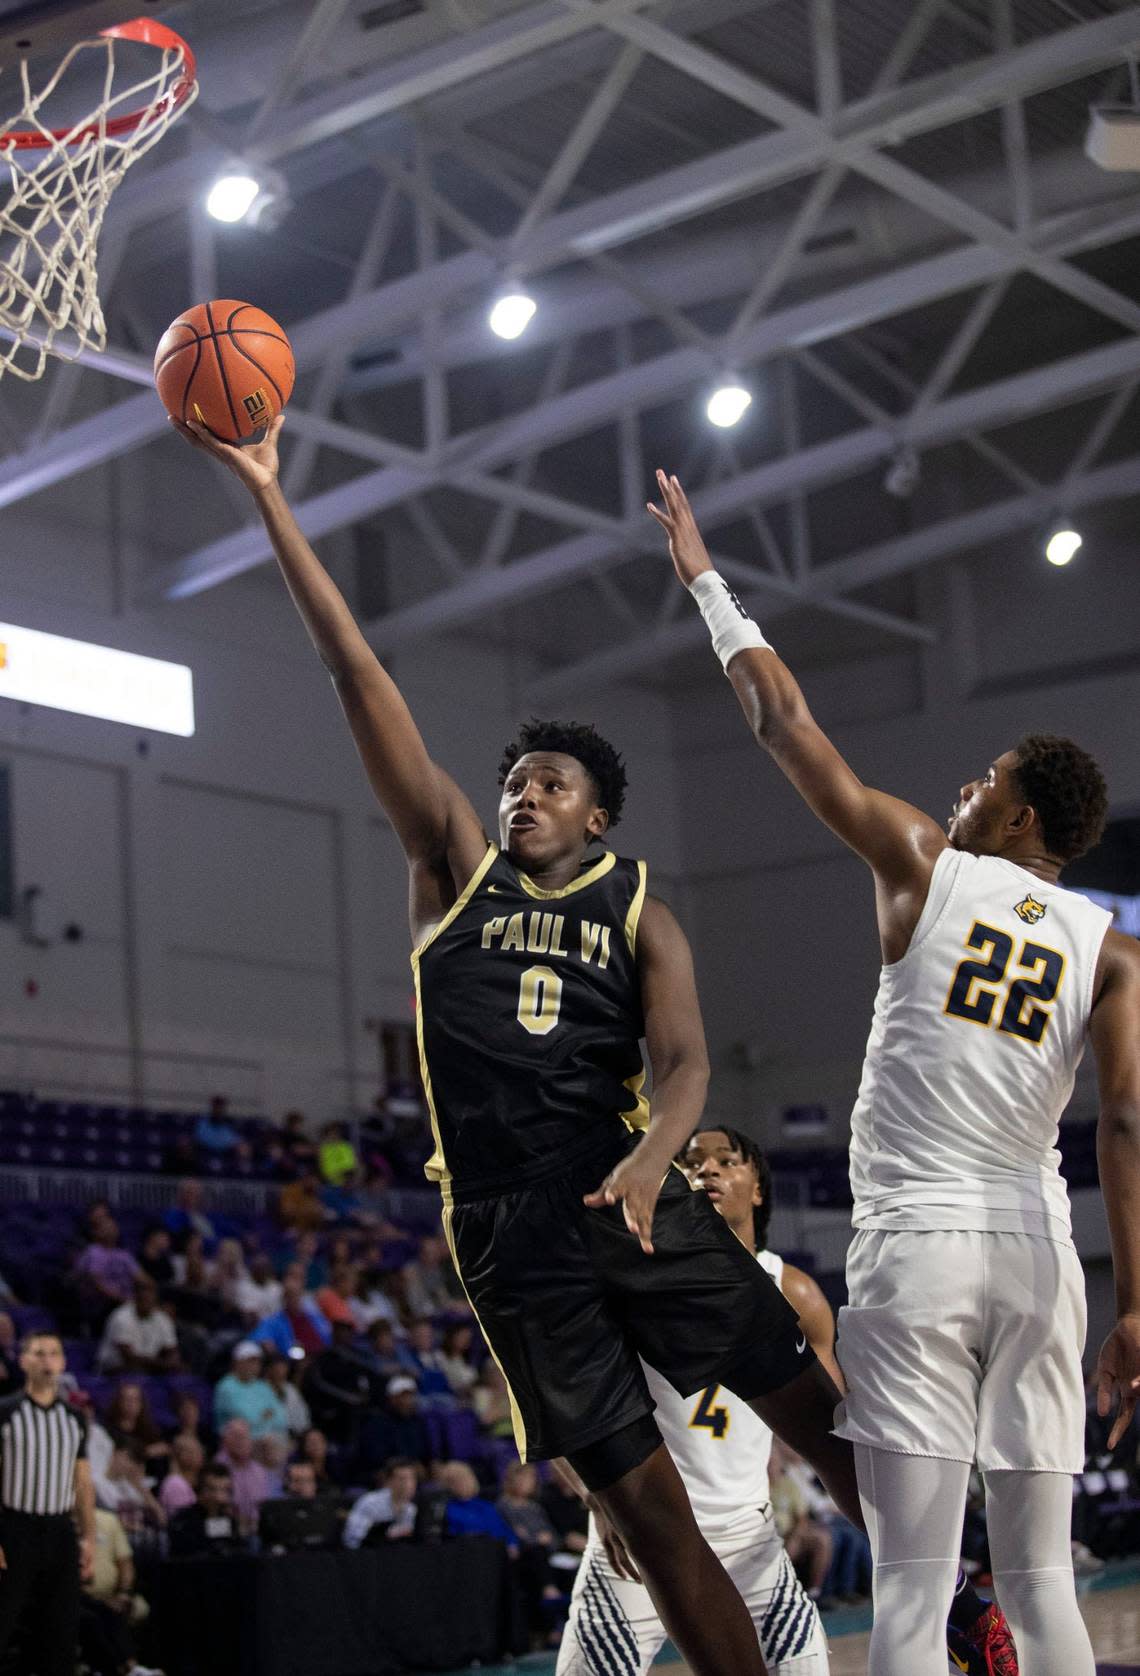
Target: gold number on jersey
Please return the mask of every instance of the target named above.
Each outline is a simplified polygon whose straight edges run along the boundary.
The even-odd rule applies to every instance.
[[[728,1409],[723,1405],[714,1406],[719,1390],[719,1385],[714,1385],[705,1389],[701,1394],[689,1423],[690,1428],[706,1428],[717,1441],[722,1440],[729,1430],[730,1418]]]
[[[996,1025],[998,1030],[1039,1045],[1044,1037],[1064,975],[1065,961],[1060,952],[1026,940],[1014,965],[1021,974],[1012,976]],[[988,1027],[992,1024],[1008,976],[1014,944],[1008,933],[976,921],[966,941],[966,948],[979,951],[986,958],[962,960],[956,971],[944,1009],[945,1013]]]
[[[525,970],[521,976],[517,1017],[521,1025],[531,1034],[543,1036],[551,1032],[558,1024],[563,985],[557,973],[547,965],[536,965]]]

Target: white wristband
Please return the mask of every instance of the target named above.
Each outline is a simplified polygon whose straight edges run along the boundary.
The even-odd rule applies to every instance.
[[[730,661],[740,651],[749,648],[771,648],[755,621],[751,618],[736,595],[715,569],[701,573],[688,588],[699,608],[711,635],[713,647],[726,672]]]

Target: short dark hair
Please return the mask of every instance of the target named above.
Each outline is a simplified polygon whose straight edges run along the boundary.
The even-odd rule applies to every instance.
[[[417,1463],[412,1458],[404,1456],[394,1456],[385,1460],[382,1469],[382,1476],[387,1479],[397,1470],[409,1468],[418,1473]]]
[[[1049,854],[1067,863],[1077,859],[1100,841],[1107,817],[1108,799],[1105,779],[1097,763],[1070,739],[1048,734],[1037,734],[1025,736],[1015,748],[1016,763],[1015,774],[1020,791],[1036,813]]]
[[[499,785],[503,786],[518,760],[531,752],[555,752],[571,756],[581,764],[594,783],[600,806],[608,812],[610,828],[618,824],[623,809],[627,778],[622,758],[612,745],[600,735],[592,725],[542,720],[533,717],[519,728],[517,737],[506,746],[499,767]]]
[[[725,1134],[732,1148],[739,1152],[745,1163],[751,1164],[755,1170],[762,1203],[753,1207],[754,1236],[758,1252],[766,1250],[768,1232],[773,1208],[771,1168],[765,1155],[756,1142],[742,1132],[724,1124],[711,1122],[702,1126],[696,1133],[720,1132]]]
[[[42,1339],[53,1339],[63,1348],[62,1336],[56,1329],[47,1327],[30,1328],[23,1336],[20,1343],[21,1353],[29,1349],[33,1342]]]
[[[231,1480],[232,1476],[231,1470],[225,1463],[216,1461],[208,1461],[202,1469],[202,1478],[208,1478]]]

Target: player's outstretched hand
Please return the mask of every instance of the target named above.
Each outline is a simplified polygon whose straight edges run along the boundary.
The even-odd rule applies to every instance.
[[[646,508],[668,536],[670,553],[679,579],[688,588],[697,576],[713,567],[689,502],[678,478],[659,469],[656,474],[658,484],[664,503],[664,509],[649,501]]]
[[[584,1196],[584,1203],[594,1209],[621,1202],[627,1227],[638,1239],[644,1252],[652,1255],[652,1229],[655,1206],[670,1162],[667,1158],[663,1163],[647,1138],[614,1168],[595,1192]]]
[[[256,493],[270,486],[278,474],[278,438],[284,422],[284,414],[279,414],[269,425],[266,435],[261,442],[240,447],[223,441],[204,426],[194,421],[184,422],[171,416],[170,423],[192,444],[222,462],[251,492]]]
[[[1140,1314],[1127,1314],[1121,1317],[1101,1347],[1097,1368],[1097,1411],[1100,1418],[1106,1418],[1118,1403],[1117,1415],[1108,1440],[1108,1448],[1114,1450],[1131,1422],[1140,1392]]]
[[[612,1524],[594,1495],[587,1499],[587,1504],[594,1518],[598,1535],[612,1567],[619,1578],[641,1584],[642,1580],[620,1534]]]

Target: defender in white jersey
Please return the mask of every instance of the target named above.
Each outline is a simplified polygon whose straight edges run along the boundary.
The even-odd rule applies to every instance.
[[[683,1399],[663,1377],[643,1362],[661,1433],[679,1470],[699,1526],[751,1611],[766,1666],[773,1676],[828,1676],[826,1641],[816,1606],[802,1587],[779,1535],[770,1503],[768,1473],[772,1433],[749,1406],[718,1385]],[[560,1647],[556,1676],[644,1676],[666,1641],[666,1631],[615,1532],[593,1512],[587,1548],[575,1580],[569,1616]],[[730,1226],[796,1309],[802,1332],[831,1376],[840,1381],[834,1354],[835,1325],[828,1302],[812,1278],[758,1245],[765,1237],[771,1207],[760,1186],[763,1163],[755,1147],[731,1131],[712,1129],[696,1133],[684,1156],[684,1166],[694,1186],[706,1191]]]
[[[875,1563],[875,1617],[868,1676],[931,1676],[941,1669],[941,1624],[952,1583],[968,1475],[975,1460],[985,1475],[993,1575],[1026,1671],[1036,1676],[1094,1676],[1093,1655],[1077,1609],[1070,1557],[1071,1472],[1081,1466],[1084,1298],[1055,1142],[1086,1035],[1092,1039],[1101,1089],[1098,1153],[1113,1246],[1119,1320],[1099,1353],[1100,1413],[1118,1403],[1114,1441],[1129,1423],[1140,1389],[1140,945],[1108,928],[1108,915],[1059,887],[1059,871],[1099,839],[1108,803],[1103,779],[1093,761],[1067,739],[1032,735],[963,787],[947,832],[911,805],[864,787],[814,721],[795,680],[713,568],[679,482],[658,474],[665,509],[649,508],[668,534],[675,569],[696,600],[753,731],[816,814],[872,868],[884,968],[853,1127],[852,1172],[856,1229],[848,1266],[850,1305],[839,1317],[839,1356],[849,1390],[838,1414],[839,1434],[852,1440]]]

